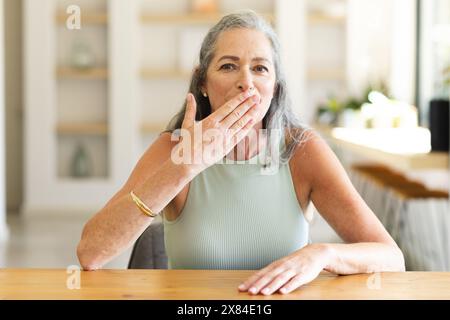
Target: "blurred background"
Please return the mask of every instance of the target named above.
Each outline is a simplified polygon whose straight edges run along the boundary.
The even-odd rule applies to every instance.
[[[0,49],[1,90],[0,135],[3,152],[0,161],[0,267],[36,267],[63,268],[77,263],[76,250],[83,224],[104,205],[125,182],[136,162],[183,103],[202,40],[209,28],[225,14],[242,9],[251,9],[263,15],[274,27],[280,38],[283,61],[294,109],[304,123],[318,130],[341,160],[357,190],[377,215],[404,252],[408,270],[450,270],[449,146],[450,30],[450,0],[78,0],[2,0],[0,8],[0,32],[4,45]],[[313,242],[338,242],[342,241],[317,213],[311,211],[311,234]],[[130,253],[129,249],[105,267],[126,268]]]

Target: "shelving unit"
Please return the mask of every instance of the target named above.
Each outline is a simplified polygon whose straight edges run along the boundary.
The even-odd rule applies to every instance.
[[[108,0],[95,0],[102,9],[95,9],[85,8],[83,1],[79,1],[81,29],[77,30],[68,29],[65,23],[69,15],[64,9],[65,2],[59,1],[54,2],[56,22],[54,26],[56,30],[55,48],[58,58],[55,63],[56,75],[55,79],[57,119],[56,128],[57,149],[56,158],[58,170],[58,178],[90,179],[94,178],[107,179],[109,174],[108,150],[109,146],[108,117],[109,109],[108,98],[108,16]],[[83,173],[77,171],[79,167],[86,168]]]
[[[118,185],[112,143],[111,121],[114,117],[111,87],[109,64],[111,56],[110,45],[110,26],[109,21],[112,1],[104,0],[44,0],[40,1],[26,0],[23,7],[25,39],[25,79],[26,83],[25,98],[26,111],[25,124],[25,158],[26,164],[25,199],[21,210],[26,214],[60,214],[70,212],[86,214],[98,209],[110,196]],[[94,65],[89,68],[75,68],[72,53],[76,43],[82,43],[89,48],[94,58]],[[81,144],[87,157],[83,160],[89,165],[88,176],[75,177],[73,172],[76,150]],[[65,9],[70,5],[78,5],[81,10],[81,30],[71,30],[66,27],[66,20],[69,15]]]

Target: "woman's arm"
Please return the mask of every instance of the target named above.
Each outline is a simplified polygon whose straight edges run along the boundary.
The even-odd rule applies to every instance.
[[[188,166],[174,164],[170,158],[171,147],[170,134],[162,134],[142,157],[136,166],[127,182],[119,192],[92,218],[88,221],[83,230],[82,237],[77,249],[77,254],[82,267],[87,270],[94,270],[99,268],[130,246],[150,224],[154,219],[143,214],[134,203],[129,193],[133,190],[154,212],[160,212],[181,190],[194,176]]]
[[[340,274],[383,271],[405,271],[403,254],[377,217],[367,205],[353,186],[344,169],[335,155],[322,138],[312,132],[312,138],[306,145],[307,154],[305,158],[308,165],[314,164],[321,170],[317,170],[307,178],[311,183],[311,191],[310,198],[319,212],[337,233],[347,244],[329,244],[331,256],[331,261],[327,267],[330,271]]]
[[[257,272],[239,286],[239,291],[248,291],[252,294],[257,294],[260,292],[265,295],[269,295],[279,290],[283,294],[289,293],[301,286],[315,279],[323,269],[338,274],[373,273],[373,272],[404,271],[403,255],[398,248],[388,244],[373,242],[371,243],[333,244],[325,244],[321,243],[308,245],[289,255],[272,263],[266,267]]]
[[[353,186],[340,162],[325,142],[315,133],[311,131],[306,142],[299,146],[294,155],[293,160],[301,173],[302,179],[295,179],[310,185],[310,198],[319,212],[347,244],[311,244],[299,250],[288,256],[276,261],[254,274],[240,286],[238,290],[247,291],[253,294],[259,293],[270,294],[278,290],[283,293],[288,293],[302,285],[311,281],[324,269],[337,274],[347,274],[390,271],[405,271],[403,254],[381,223],[359,195]]]
[[[161,212],[182,189],[191,180],[200,172],[219,160],[249,133],[256,118],[261,111],[261,106],[257,103],[260,99],[251,89],[237,95],[203,120],[199,122],[195,121],[196,111],[196,103],[193,94],[188,94],[186,109],[181,130],[181,142],[172,143],[170,134],[162,134],[139,161],[125,185],[85,226],[82,233],[82,238],[77,249],[77,254],[82,267],[87,270],[97,269],[119,254],[136,240],[154,219],[145,215],[137,208],[130,195],[131,190],[154,212]],[[212,130],[217,134],[221,135],[220,139],[211,139],[208,135]],[[177,165],[179,156],[181,156],[181,163]],[[200,139],[196,138],[196,134],[200,134]]]
[[[336,274],[344,275],[360,273],[389,272],[396,272],[405,271],[403,255],[399,248],[395,245],[388,244],[377,242],[370,242],[362,243],[341,244],[337,243],[321,244],[327,253],[327,266],[323,269]]]

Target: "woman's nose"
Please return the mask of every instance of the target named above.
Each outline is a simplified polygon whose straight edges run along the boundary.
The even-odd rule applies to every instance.
[[[253,87],[254,89],[254,85],[251,73],[247,71],[244,71],[240,73],[240,76],[237,82],[237,86],[240,91],[245,91],[248,89]]]

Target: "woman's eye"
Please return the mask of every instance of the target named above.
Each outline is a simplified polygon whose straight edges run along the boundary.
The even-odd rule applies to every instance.
[[[232,64],[228,63],[223,65],[219,68],[221,69],[226,70],[231,70],[235,69],[235,66]]]
[[[256,66],[254,69],[258,72],[268,72],[268,68],[262,65],[258,65],[260,66]]]

